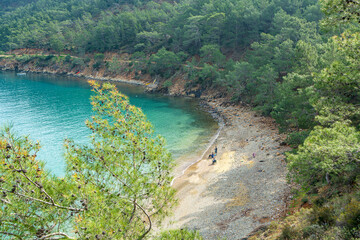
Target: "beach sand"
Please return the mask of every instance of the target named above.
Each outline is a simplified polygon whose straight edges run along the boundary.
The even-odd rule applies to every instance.
[[[279,135],[276,127],[270,118],[257,117],[256,113],[245,107],[234,106],[222,107],[219,100],[207,103],[217,112],[226,119],[225,123],[209,148],[204,154],[203,158],[194,160],[192,166],[187,165],[187,169],[177,173],[176,177],[173,182],[173,187],[177,189],[178,206],[174,208],[173,215],[165,219],[161,229],[177,229],[186,227],[198,230],[205,239],[243,239],[247,237],[255,230],[267,224],[284,213],[289,197],[289,187],[285,180],[287,172],[283,152],[290,148],[279,145],[285,137]],[[212,161],[208,157],[217,145],[218,150],[216,164],[212,165]]]

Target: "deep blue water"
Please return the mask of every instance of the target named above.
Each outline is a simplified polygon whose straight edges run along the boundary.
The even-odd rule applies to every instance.
[[[63,139],[72,138],[78,143],[87,144],[89,132],[84,123],[92,114],[91,106],[89,99],[92,93],[86,80],[53,75],[35,74],[28,74],[24,76],[18,76],[13,72],[0,72],[0,125],[10,123],[14,124],[14,129],[21,135],[30,135],[31,140],[39,140],[42,148],[38,156],[47,163],[46,167],[59,176],[63,175],[65,166],[63,155]],[[131,103],[142,109],[154,126],[157,133],[165,137],[169,149],[175,159],[203,147],[211,136],[216,131],[217,125],[209,114],[200,110],[196,102],[191,99],[167,97],[144,93],[143,88],[122,84],[116,84],[121,92],[129,96]]]

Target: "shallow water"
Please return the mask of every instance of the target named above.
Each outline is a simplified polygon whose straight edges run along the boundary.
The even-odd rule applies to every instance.
[[[72,138],[78,143],[87,144],[89,132],[84,123],[92,114],[91,107],[89,99],[92,93],[86,80],[53,75],[37,74],[28,74],[24,76],[18,76],[13,72],[0,72],[0,125],[13,122],[15,131],[22,135],[30,135],[31,139],[40,141],[42,148],[38,155],[39,159],[46,160],[48,169],[59,176],[63,176],[65,165],[63,157],[63,139]],[[124,84],[116,84],[121,92],[129,96],[131,103],[142,109],[154,126],[157,133],[165,137],[167,143],[167,147],[176,159],[182,156],[188,155],[198,149],[203,149],[211,137],[216,132],[217,124],[209,114],[200,110],[196,101],[191,99],[182,98],[166,97],[154,94],[145,94],[143,88]]]

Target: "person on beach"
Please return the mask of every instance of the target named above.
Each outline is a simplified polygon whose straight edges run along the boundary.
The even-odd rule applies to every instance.
[[[213,157],[212,164],[213,166],[216,162],[216,159],[214,158]]]
[[[217,154],[217,146],[215,146],[215,157]]]
[[[253,155],[253,158],[255,158],[255,153],[251,154]]]

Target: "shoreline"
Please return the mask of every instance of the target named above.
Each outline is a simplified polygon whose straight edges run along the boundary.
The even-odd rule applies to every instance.
[[[200,150],[198,154],[194,154],[195,161],[181,162],[182,168],[181,173],[174,177],[171,184],[177,191],[177,197],[179,201],[179,205],[173,209],[173,216],[165,219],[161,229],[181,228],[185,227],[198,230],[205,239],[218,239],[224,237],[229,240],[243,238],[250,236],[252,232],[259,228],[266,226],[273,220],[282,215],[286,209],[290,194],[289,187],[286,182],[286,167],[282,153],[288,149],[284,146],[280,146],[281,138],[276,129],[273,121],[259,116],[248,108],[243,106],[224,106],[225,99],[219,98],[215,99],[200,98],[199,106],[212,115],[219,125],[219,129],[210,139],[204,151]],[[155,90],[157,85],[151,85],[139,80],[130,80],[118,78],[77,75],[73,73],[61,73],[42,70],[44,71],[27,71],[27,72],[47,74],[63,75],[80,78],[119,82],[136,85]],[[215,142],[218,147],[217,163],[213,165],[208,164],[207,154],[211,152]],[[250,155],[256,152],[256,156],[253,160]],[[259,165],[267,165],[266,169]],[[16,71],[10,69],[1,71]]]
[[[222,99],[205,101],[211,111],[214,111],[226,121],[215,138],[218,149],[217,163],[213,166],[207,157],[214,145],[215,141],[211,141],[200,158],[193,162],[178,176],[173,179],[172,184],[177,191],[177,197],[180,203],[173,210],[173,216],[166,218],[160,229],[177,229],[186,227],[190,229],[198,230],[205,239],[220,239],[224,237],[228,240],[235,240],[250,237],[255,230],[268,226],[271,221],[285,214],[290,197],[290,188],[286,181],[286,175],[287,171],[283,152],[288,151],[289,147],[279,145],[285,137],[278,134],[273,120],[259,116],[248,108],[241,106],[222,106]]]
[[[206,145],[206,149],[205,149],[200,157],[196,160],[187,165],[182,171],[181,169],[181,173],[174,177],[171,182],[169,186],[173,186],[174,181],[179,178],[182,177],[189,168],[203,159],[206,154],[209,150],[214,144],[219,136],[225,124],[220,114],[216,119],[213,115],[214,119],[215,120],[219,120],[218,123],[219,127],[216,133],[209,139],[209,143]],[[180,158],[181,160],[181,157]]]
[[[49,74],[53,75],[66,76],[70,77],[87,79],[91,80],[108,81],[117,82],[134,85],[141,86],[151,90],[155,89],[158,87],[157,83],[145,83],[144,81],[138,80],[121,78],[111,77],[99,77],[91,75],[85,75],[81,73],[79,74],[69,72],[67,73],[61,73],[52,71],[48,71],[44,69],[44,70],[40,71],[22,70],[20,71],[22,72],[34,74]],[[0,66],[0,71],[7,72],[12,72],[16,73],[19,72],[14,69],[7,69]]]

